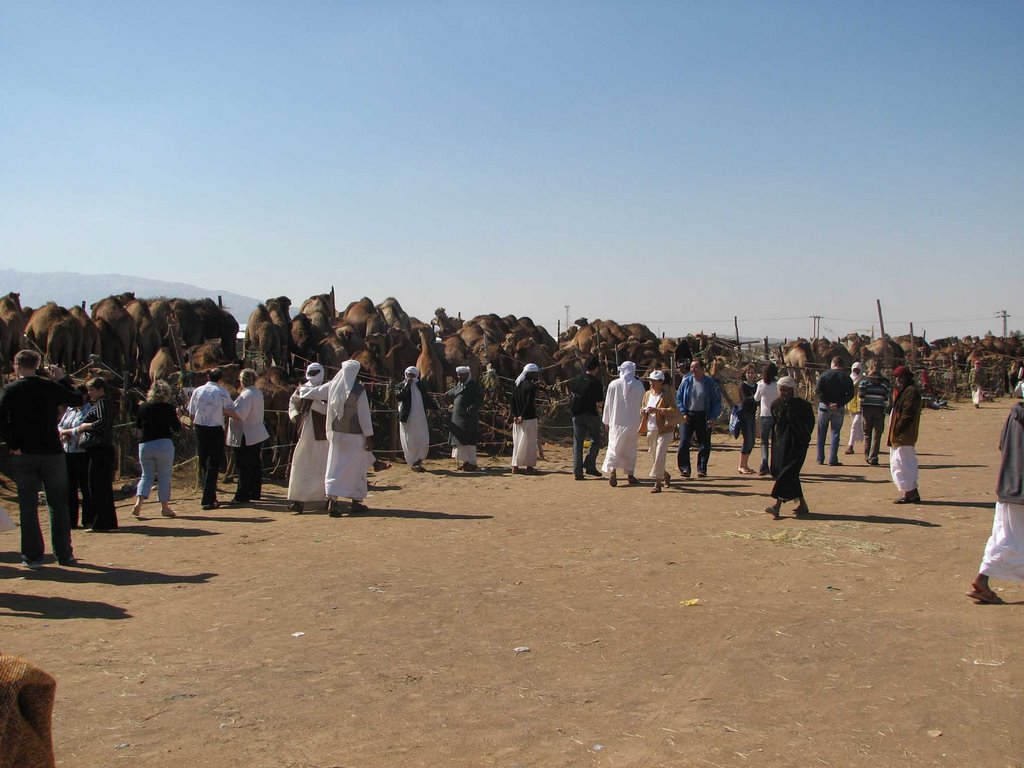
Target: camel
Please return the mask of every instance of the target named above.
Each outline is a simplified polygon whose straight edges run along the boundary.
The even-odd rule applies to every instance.
[[[388,297],[381,304],[375,305],[388,328],[399,328],[409,334],[411,334],[411,324],[409,316],[405,313],[400,304],[394,297]]]
[[[270,451],[270,461],[263,463],[271,477],[283,477],[286,472],[292,439],[292,426],[288,416],[288,408],[289,400],[294,388],[288,384],[286,371],[275,366],[269,366],[257,380],[255,386],[264,396],[264,423],[270,435],[265,451]]]
[[[76,305],[69,308],[68,312],[78,323],[80,327],[80,346],[77,358],[83,365],[90,360],[92,355],[100,356],[102,351],[100,343],[99,332],[95,324],[82,307]]]
[[[148,303],[135,298],[134,294],[124,294],[119,298],[136,325],[137,333],[137,357],[140,372],[148,373],[153,358],[160,347],[162,339],[158,325],[154,320]]]
[[[202,319],[191,302],[185,299],[176,298],[169,300],[170,309],[177,319],[181,343],[186,347],[194,346],[202,343],[206,338],[204,332],[204,325]]]
[[[286,371],[290,371],[290,357],[287,353],[290,346],[291,332],[291,322],[289,310],[291,305],[290,299],[284,295],[279,297],[268,299],[266,305],[271,320],[275,327],[285,353],[284,360],[277,363]]]
[[[404,372],[407,367],[415,366],[420,353],[407,332],[397,327],[392,327],[386,335],[389,348],[381,361],[390,378],[394,380],[401,380],[404,376]],[[429,326],[426,331],[429,335]]]
[[[315,358],[324,368],[326,380],[332,378],[340,369],[342,363],[351,357],[342,340],[332,334],[321,340],[316,349]]]
[[[118,372],[127,372],[132,379],[137,369],[137,344],[138,328],[119,297],[110,296],[92,304],[92,317],[100,331],[101,355],[106,365]]]
[[[11,292],[0,298],[0,370],[7,372],[13,371],[13,357],[22,347],[22,338],[24,331],[25,320],[19,293]]]
[[[805,394],[809,396],[815,380],[813,369],[816,361],[810,343],[801,337],[790,343],[782,350],[781,358],[793,377],[801,387]]]
[[[444,379],[443,366],[434,346],[432,333],[427,329],[421,329],[419,333],[420,341],[420,353],[416,360],[415,366],[419,370],[421,378],[426,381],[434,392],[444,392]]]
[[[337,320],[334,302],[333,287],[331,293],[311,296],[301,305],[300,313],[309,319],[310,327],[317,333],[317,342],[333,332]]]
[[[81,358],[82,338],[82,328],[77,320],[66,309],[53,302],[49,302],[33,312],[25,331],[26,338],[32,346],[42,351],[46,359],[70,372],[87,362]]]
[[[173,382],[177,379],[179,372],[179,368],[170,349],[166,347],[161,347],[152,358],[148,371],[151,383],[160,380]]]
[[[364,338],[374,333],[382,333],[386,331],[387,327],[378,309],[369,298],[364,297],[358,301],[352,303],[348,306],[343,314],[342,322],[353,326]]]
[[[274,321],[267,306],[261,303],[251,313],[248,320],[245,336],[245,347],[247,355],[257,352],[263,357],[265,365],[276,364],[284,365],[287,358],[287,349],[288,337]]]
[[[461,318],[453,319],[448,316],[444,307],[440,307],[435,310],[434,319],[437,329],[437,334],[443,339],[458,332],[459,328],[464,324]]]
[[[189,302],[200,321],[202,329],[202,341],[209,341],[219,339],[226,352],[232,357],[237,356],[236,343],[240,325],[228,311],[209,298],[204,298]]]

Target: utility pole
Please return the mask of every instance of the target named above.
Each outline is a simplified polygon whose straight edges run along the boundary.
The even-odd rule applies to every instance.
[[[884,339],[885,337],[884,323],[882,315],[882,311],[880,303],[880,300],[876,299],[876,304],[879,322],[880,328],[880,337]]]
[[[820,330],[820,321],[823,317],[819,315],[812,315],[811,318],[813,322],[812,329],[813,327],[811,339],[815,339],[818,338]]]
[[[564,305],[565,313],[565,327],[567,331],[570,323],[569,321],[570,311],[570,305]]]
[[[1006,310],[1001,310],[996,313],[996,317],[1001,318],[1003,325],[1003,331],[1002,335],[1005,339],[1007,335],[1007,322],[1009,315]]]

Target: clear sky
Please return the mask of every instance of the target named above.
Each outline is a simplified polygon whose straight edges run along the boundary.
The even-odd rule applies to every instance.
[[[287,293],[295,302],[335,286],[340,303],[366,295],[379,302],[390,294],[424,320],[440,305],[454,312],[528,315],[552,328],[566,315],[644,322],[672,336],[701,329],[731,334],[735,314],[743,335],[809,336],[815,314],[828,334],[870,330],[880,298],[889,333],[926,330],[929,337],[1001,329],[996,311],[1010,311],[1009,328],[1024,328],[1024,2],[835,2],[546,0],[542,2],[176,0],[169,2],[7,0],[0,5],[0,266],[35,271],[118,272],[193,283],[265,298]]]

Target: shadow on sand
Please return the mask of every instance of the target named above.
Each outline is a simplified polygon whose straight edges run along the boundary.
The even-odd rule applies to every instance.
[[[20,617],[52,620],[75,619],[94,619],[117,620],[131,618],[131,614],[121,607],[98,601],[77,600],[58,596],[41,596],[20,594],[0,593],[0,617]]]

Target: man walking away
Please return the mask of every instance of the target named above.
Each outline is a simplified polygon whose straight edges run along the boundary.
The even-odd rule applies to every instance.
[[[819,465],[824,464],[825,460],[824,446],[826,437],[831,428],[831,436],[829,458],[829,466],[839,466],[838,453],[840,434],[844,419],[844,407],[853,397],[853,382],[843,369],[842,358],[834,357],[831,362],[831,369],[819,377],[816,389],[818,400],[817,431],[817,460]]]
[[[586,363],[586,371],[577,376],[572,385],[570,406],[573,426],[573,472],[576,480],[584,480],[584,474],[600,477],[601,473],[596,469],[596,458],[601,447],[602,423],[597,408],[603,397],[603,387],[597,376],[600,364],[596,356],[591,356]],[[585,460],[583,454],[584,442],[588,436],[591,443]]]

